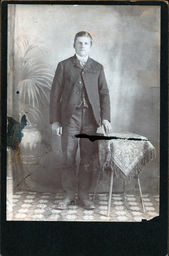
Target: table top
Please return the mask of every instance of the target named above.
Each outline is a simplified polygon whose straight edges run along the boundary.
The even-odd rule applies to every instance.
[[[100,164],[103,170],[112,169],[116,173],[120,174],[124,178],[128,178],[136,174],[139,174],[143,167],[156,157],[156,152],[155,148],[152,144],[146,137],[139,135],[131,133],[111,133],[105,136],[105,140],[99,140],[99,156]]]

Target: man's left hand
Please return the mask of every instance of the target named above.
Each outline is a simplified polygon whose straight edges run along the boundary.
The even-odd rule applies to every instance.
[[[111,123],[107,120],[103,119],[102,124],[104,128],[104,129],[107,136],[110,131],[111,129]]]

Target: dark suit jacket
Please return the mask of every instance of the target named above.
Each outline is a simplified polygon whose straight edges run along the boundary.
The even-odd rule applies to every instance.
[[[96,121],[99,126],[102,119],[110,120],[110,101],[109,92],[106,81],[104,73],[103,66],[89,57],[88,60],[83,71],[77,58],[75,54],[74,56],[67,59],[59,63],[56,70],[53,82],[51,91],[50,106],[50,123],[58,121],[62,124],[60,126],[67,125],[75,109],[79,103],[80,92],[82,84],[78,82],[81,81],[83,76],[84,84],[88,97],[90,103],[92,107],[93,113]]]

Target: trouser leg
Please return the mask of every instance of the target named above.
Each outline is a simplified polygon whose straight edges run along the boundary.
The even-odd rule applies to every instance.
[[[80,199],[85,200],[83,199],[88,199],[89,191],[90,188],[92,183],[93,171],[93,160],[95,156],[98,152],[98,145],[97,141],[91,142],[89,139],[85,138],[81,138],[80,141],[80,161],[78,179],[78,187],[79,195]],[[85,109],[83,112],[83,116],[82,123],[81,133],[85,133],[89,135],[95,135],[97,127],[97,125],[94,120],[93,114],[92,113],[89,109]]]
[[[92,181],[92,177],[93,173],[91,172],[87,172],[81,169],[80,168],[78,178],[79,182],[78,180],[78,185],[79,197],[81,200],[88,199],[89,194],[89,190],[91,186]]]
[[[92,183],[93,171],[93,163],[94,155],[96,154],[97,150],[97,141],[93,142],[87,139],[81,139],[80,144],[80,151],[81,159],[79,168],[78,181],[78,189],[80,198],[88,198],[89,191]]]
[[[68,198],[72,199],[74,198],[76,191],[77,184],[76,179],[76,161],[75,163],[76,158],[76,154],[78,146],[78,140],[71,135],[68,135],[64,134],[64,138],[62,140],[63,159],[62,180],[62,187],[66,193]]]
[[[63,162],[62,177],[62,187],[66,193],[68,197],[72,199],[74,197],[77,190],[77,185],[76,168],[77,170],[76,162],[76,158],[78,146],[78,139],[74,136],[80,132],[81,118],[80,112],[76,111],[70,120],[68,125],[64,127],[63,126],[62,143]]]

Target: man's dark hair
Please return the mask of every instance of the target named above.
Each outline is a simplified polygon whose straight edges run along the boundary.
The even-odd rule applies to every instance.
[[[81,31],[79,32],[75,35],[74,42],[75,43],[77,38],[80,37],[89,37],[91,42],[91,46],[92,44],[92,36],[90,35],[91,34],[85,31]]]

